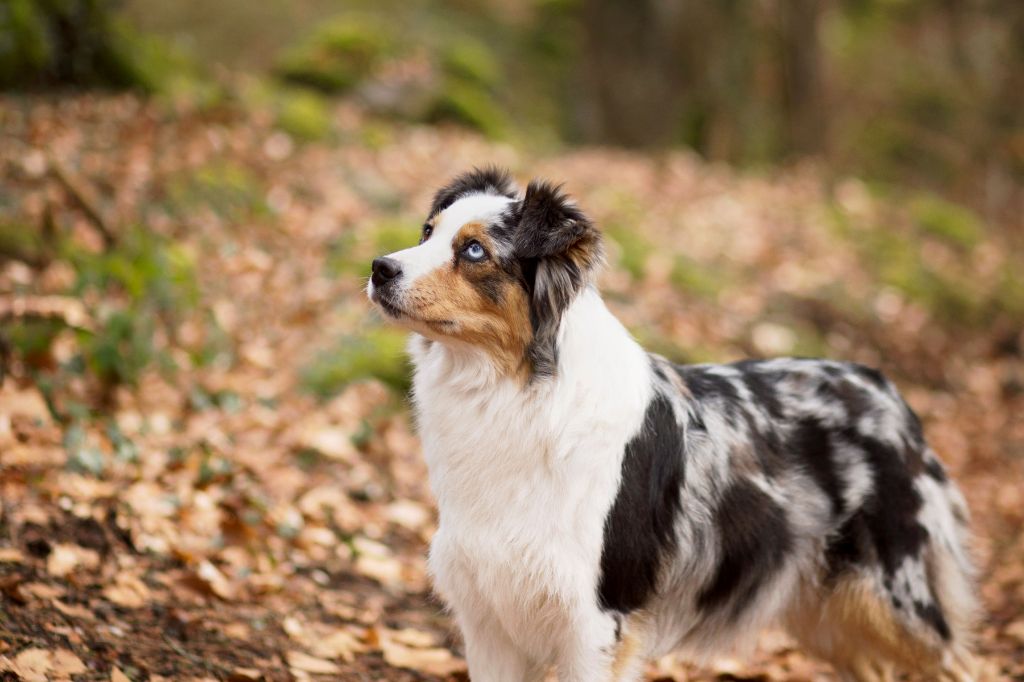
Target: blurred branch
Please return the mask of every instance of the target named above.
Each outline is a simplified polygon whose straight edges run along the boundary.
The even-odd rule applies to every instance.
[[[117,243],[117,235],[104,217],[88,189],[65,167],[56,158],[50,157],[48,161],[51,173],[67,193],[73,202],[96,229],[103,241],[105,250],[111,250]]]
[[[13,320],[24,320],[28,319],[57,321],[67,327],[84,331],[93,331],[94,325],[82,302],[76,298],[64,296],[21,296],[17,297],[5,296],[0,298],[0,322],[5,324]]]

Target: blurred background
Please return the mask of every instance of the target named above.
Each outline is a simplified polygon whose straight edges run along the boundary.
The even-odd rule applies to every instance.
[[[324,672],[361,679],[444,679],[460,670],[459,645],[429,595],[422,557],[435,522],[418,446],[406,409],[405,336],[370,311],[362,291],[371,258],[413,244],[432,193],[451,176],[475,165],[507,165],[523,183],[536,175],[563,181],[608,238],[609,263],[600,283],[612,308],[646,346],[682,363],[789,354],[855,359],[884,369],[903,388],[976,509],[987,608],[981,646],[1004,676],[1024,680],[1024,498],[1024,335],[1024,4],[1018,0],[224,0],[0,0],[0,592],[13,597],[0,603],[0,674],[66,674],[76,659],[93,679],[187,679],[296,679]],[[751,662],[696,668],[664,660],[651,673],[674,679],[831,679],[779,639],[766,641]],[[85,639],[52,626],[69,619]],[[116,630],[136,633],[132,647]]]

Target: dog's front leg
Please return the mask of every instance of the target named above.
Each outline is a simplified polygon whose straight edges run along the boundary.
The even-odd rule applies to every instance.
[[[486,619],[459,617],[458,621],[463,635],[470,678],[472,682],[540,682],[544,676],[544,670],[521,652],[496,622]]]
[[[559,657],[558,670],[559,682],[632,682],[639,679],[640,663],[634,641],[624,639],[621,625],[616,618],[605,612],[596,611],[590,615],[576,618],[574,630],[566,640],[564,648]]]

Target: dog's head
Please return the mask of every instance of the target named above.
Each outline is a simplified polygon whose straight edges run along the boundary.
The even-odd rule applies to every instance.
[[[463,173],[435,195],[418,245],[373,260],[368,295],[386,314],[408,328],[438,342],[473,346],[487,353],[504,374],[552,375],[557,366],[557,335],[563,313],[588,282],[601,257],[600,233],[559,187],[543,181],[532,181],[521,196],[506,172],[491,168]]]

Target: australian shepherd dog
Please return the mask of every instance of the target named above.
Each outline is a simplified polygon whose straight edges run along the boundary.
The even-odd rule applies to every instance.
[[[430,545],[429,568],[436,588],[460,628],[473,682],[542,681],[553,666],[561,680],[580,682],[639,680],[648,659],[676,651],[702,661],[740,646],[765,626],[782,626],[808,651],[832,663],[842,681],[876,682],[906,671],[929,679],[972,680],[977,673],[969,649],[975,599],[966,502],[923,437],[921,424],[891,382],[875,369],[846,362],[804,359],[751,360],[721,365],[677,365],[644,350],[608,309],[593,284],[602,259],[602,238],[595,226],[558,186],[535,180],[520,194],[506,172],[488,168],[465,173],[436,193],[417,245],[374,260],[367,294],[386,316],[413,332],[409,348],[415,369],[412,396],[431,485],[439,506],[439,528]]]

